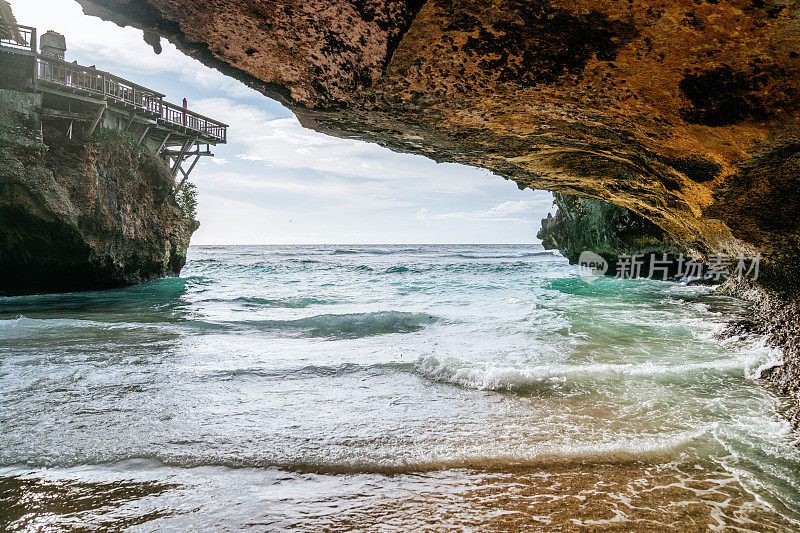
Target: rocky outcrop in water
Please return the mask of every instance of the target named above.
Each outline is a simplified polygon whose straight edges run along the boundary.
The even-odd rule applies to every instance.
[[[184,264],[190,237],[198,224],[184,213],[171,192],[173,181],[164,163],[146,151],[132,148],[125,137],[111,135],[99,141],[68,140],[62,132],[45,135],[47,145],[24,135],[25,125],[12,126],[9,118],[5,115],[0,138],[0,295],[111,288],[150,280],[167,275],[177,275]]]
[[[556,249],[573,264],[577,264],[583,251],[590,251],[602,257],[608,265],[607,275],[633,278],[633,271],[626,270],[634,260],[643,264],[639,273],[642,277],[649,277],[649,265],[668,264],[653,271],[653,277],[663,279],[679,276],[680,255],[688,256],[688,252],[674,241],[665,231],[640,215],[625,209],[599,200],[555,193],[554,202],[557,207],[555,216],[549,214],[541,223],[541,228],[537,236],[546,249]]]
[[[57,130],[53,124],[42,125],[42,94],[36,91],[31,69],[36,67],[28,55],[2,52],[0,56],[0,295],[103,289],[129,285],[179,273],[184,264],[191,235],[199,226],[185,190],[176,198],[174,180],[165,162],[139,145],[140,140],[119,130],[97,129],[93,138],[73,138],[71,122],[68,131]],[[9,4],[0,1],[0,22],[15,23]],[[22,43],[21,36],[5,35]]]

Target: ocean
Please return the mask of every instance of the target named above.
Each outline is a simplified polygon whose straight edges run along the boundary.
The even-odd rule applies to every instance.
[[[0,298],[0,529],[12,530],[329,530],[681,530],[800,531],[800,450],[782,414],[788,403],[754,378],[781,358],[759,337],[725,335],[726,324],[746,311],[744,302],[698,287],[660,281],[602,278],[587,284],[563,258],[537,245],[323,245],[315,246],[192,246],[182,276],[118,290]]]

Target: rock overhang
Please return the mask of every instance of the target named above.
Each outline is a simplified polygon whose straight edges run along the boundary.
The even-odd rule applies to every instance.
[[[434,159],[484,167],[524,187],[551,190],[605,200],[644,215],[698,253],[763,254],[766,264],[764,282],[777,289],[795,291],[800,252],[797,205],[800,140],[800,5],[784,1],[614,2],[608,1],[436,0],[418,1],[320,0],[316,1],[78,0],[86,11],[172,39],[181,50],[285,103],[305,126],[327,134],[376,142],[397,151],[418,153]]]

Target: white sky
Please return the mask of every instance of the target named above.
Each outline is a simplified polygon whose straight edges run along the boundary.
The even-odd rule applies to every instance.
[[[163,52],[157,56],[143,40],[141,30],[120,27],[83,14],[79,5],[71,0],[9,0],[19,23],[37,27],[40,33],[52,29],[66,35],[68,60],[104,69],[166,94],[168,100],[179,103],[186,96],[192,109],[229,124],[229,144],[216,146],[214,158],[203,158],[190,178],[198,187],[200,229],[193,235],[192,244],[386,243],[535,243],[540,219],[551,210],[551,194],[541,191],[519,191],[516,185],[484,170],[451,164],[438,164],[420,156],[397,154],[373,144],[330,137],[302,128],[292,114],[279,104],[181,53],[172,45],[162,39]]]

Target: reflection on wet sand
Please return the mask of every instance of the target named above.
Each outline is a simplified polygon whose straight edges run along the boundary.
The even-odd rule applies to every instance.
[[[126,480],[103,482],[80,481],[73,479],[60,480],[31,476],[0,477],[0,531],[76,530],[86,530],[99,528],[118,530],[145,523],[175,513],[171,510],[154,507],[147,512],[141,506],[143,500],[157,496],[178,486],[157,482],[141,482]]]
[[[0,480],[0,525],[11,531],[32,530],[45,525],[56,529],[93,528],[117,530],[132,527],[137,530],[206,528],[331,530],[336,531],[382,528],[404,530],[430,530],[475,528],[482,531],[709,531],[736,528],[741,531],[786,531],[798,529],[798,523],[775,502],[767,502],[746,489],[734,475],[699,465],[598,464],[576,463],[493,471],[451,470],[393,475],[363,474],[352,476],[289,472],[272,469],[168,469],[170,473],[160,472],[159,479],[168,478],[171,482],[126,480],[96,482],[84,480],[86,471],[55,479],[52,474],[5,477]]]
[[[397,496],[335,516],[320,517],[321,524],[332,529],[348,529],[381,524],[405,528],[476,527],[481,530],[511,531],[528,529],[570,531],[656,531],[660,530],[703,531],[736,526],[751,531],[785,531],[798,525],[785,520],[766,503],[749,493],[728,473],[708,471],[699,466],[694,471],[668,466],[622,465],[592,465],[588,464],[550,468],[541,471],[469,472],[462,478],[447,473],[444,480],[437,473],[427,480],[425,475],[402,484],[403,491]]]

